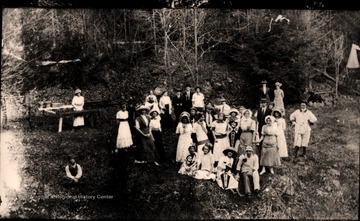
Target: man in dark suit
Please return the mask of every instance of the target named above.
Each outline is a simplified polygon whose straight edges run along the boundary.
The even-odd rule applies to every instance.
[[[186,85],[186,88],[183,94],[184,98],[184,107],[183,111],[186,111],[190,113],[190,109],[192,106],[192,100],[193,92],[191,92],[191,88],[190,85]]]
[[[262,85],[259,89],[259,95],[260,95],[259,97],[260,99],[265,98],[269,101],[270,101],[270,89],[267,85],[267,81],[265,80],[262,81]]]
[[[255,114],[257,121],[257,130],[259,138],[261,137],[262,126],[266,124],[265,121],[265,117],[269,115],[271,115],[272,111],[268,106],[268,101],[266,98],[262,98],[259,102],[260,102],[260,106],[257,110],[256,114]],[[261,149],[262,143],[258,143],[260,144],[257,144],[258,148],[258,153],[259,159],[261,156]]]
[[[173,96],[172,101],[172,105],[174,109],[174,111],[176,118],[176,123],[180,122],[179,121],[180,114],[184,111],[184,97],[181,92],[181,89],[176,89],[176,95]]]

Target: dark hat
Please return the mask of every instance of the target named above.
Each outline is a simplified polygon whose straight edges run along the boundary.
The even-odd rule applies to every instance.
[[[197,86],[196,88],[195,86],[195,91],[198,89],[200,89],[201,92],[201,87]]]
[[[150,108],[144,105],[139,106],[136,110],[139,111],[144,110],[149,111],[150,109]]]
[[[258,101],[261,103],[268,103],[268,100],[266,98],[262,98]]]
[[[189,152],[191,148],[194,148],[196,151],[196,146],[193,144],[191,144],[188,148]]]
[[[274,113],[275,115],[275,112],[279,113],[281,118],[282,116],[282,111],[278,109],[273,109],[272,112],[272,116],[275,116]]]
[[[192,107],[191,106],[190,111],[193,110],[197,111],[198,110],[194,107]]]
[[[268,81],[264,80],[260,83],[265,84],[267,84],[267,82]]]
[[[223,152],[224,155],[227,155],[229,153],[227,152],[232,152],[233,153],[233,157],[236,158],[237,154],[237,152],[235,150],[231,149],[227,148],[229,149],[225,149]]]
[[[210,109],[211,110],[215,108],[210,104],[212,103],[208,103],[206,106],[206,109]]]
[[[177,88],[176,87],[175,92],[181,92],[183,91],[179,88]]]

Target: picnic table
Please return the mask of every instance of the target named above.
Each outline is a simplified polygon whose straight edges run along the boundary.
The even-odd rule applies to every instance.
[[[58,131],[58,132],[62,132],[63,120],[63,118],[71,116],[72,117],[80,115],[89,115],[90,119],[90,126],[93,127],[94,127],[94,115],[98,113],[101,110],[99,109],[85,109],[81,111],[74,111],[72,105],[61,105],[63,106],[55,107],[48,107],[44,108],[42,107],[37,109],[40,111],[42,111],[43,115],[46,113],[52,115],[53,115],[59,118]]]

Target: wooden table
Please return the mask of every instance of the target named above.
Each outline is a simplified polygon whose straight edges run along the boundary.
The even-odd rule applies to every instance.
[[[59,118],[58,131],[58,132],[62,132],[63,120],[64,117],[71,116],[84,115],[88,114],[90,117],[90,126],[93,127],[94,127],[94,114],[98,113],[99,111],[99,109],[93,109],[78,111],[74,111],[72,105],[63,105],[65,106],[56,107],[40,108],[37,110],[42,111],[43,111],[43,114],[45,114],[45,112],[58,117]],[[69,109],[65,111],[58,111],[61,109]]]

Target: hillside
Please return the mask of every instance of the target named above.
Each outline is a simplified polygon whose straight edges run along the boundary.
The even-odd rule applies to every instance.
[[[97,119],[95,128],[86,127],[78,131],[71,131],[71,120],[64,120],[64,131],[56,134],[57,128],[56,119],[48,117],[43,125],[41,114],[34,118],[35,127],[31,132],[25,119],[10,123],[8,128],[1,131],[1,151],[2,172],[5,164],[4,182],[1,194],[2,201],[1,210],[1,218],[90,219],[112,219],[116,218],[133,219],[237,219],[260,218],[326,219],[357,220],[359,203],[359,145],[360,117],[358,112],[359,98],[354,96],[351,100],[343,98],[336,107],[328,107],[313,109],[314,114],[319,118],[314,127],[307,159],[295,159],[291,157],[284,162],[281,168],[275,168],[275,176],[261,175],[261,199],[254,198],[247,202],[245,198],[219,188],[216,183],[197,180],[177,174],[178,166],[174,161],[176,144],[175,128],[165,129],[163,135],[169,160],[161,167],[153,167],[137,164],[131,166],[128,184],[129,193],[125,194],[120,191],[116,178],[117,171],[114,165],[114,155],[112,151],[116,142],[117,127],[111,116],[115,116],[118,107],[108,108],[105,115]],[[74,154],[83,168],[87,184],[82,188],[65,188],[60,184],[68,154]],[[286,136],[290,154],[291,152],[293,131],[289,125]],[[297,107],[289,106],[286,113],[290,113]]]

